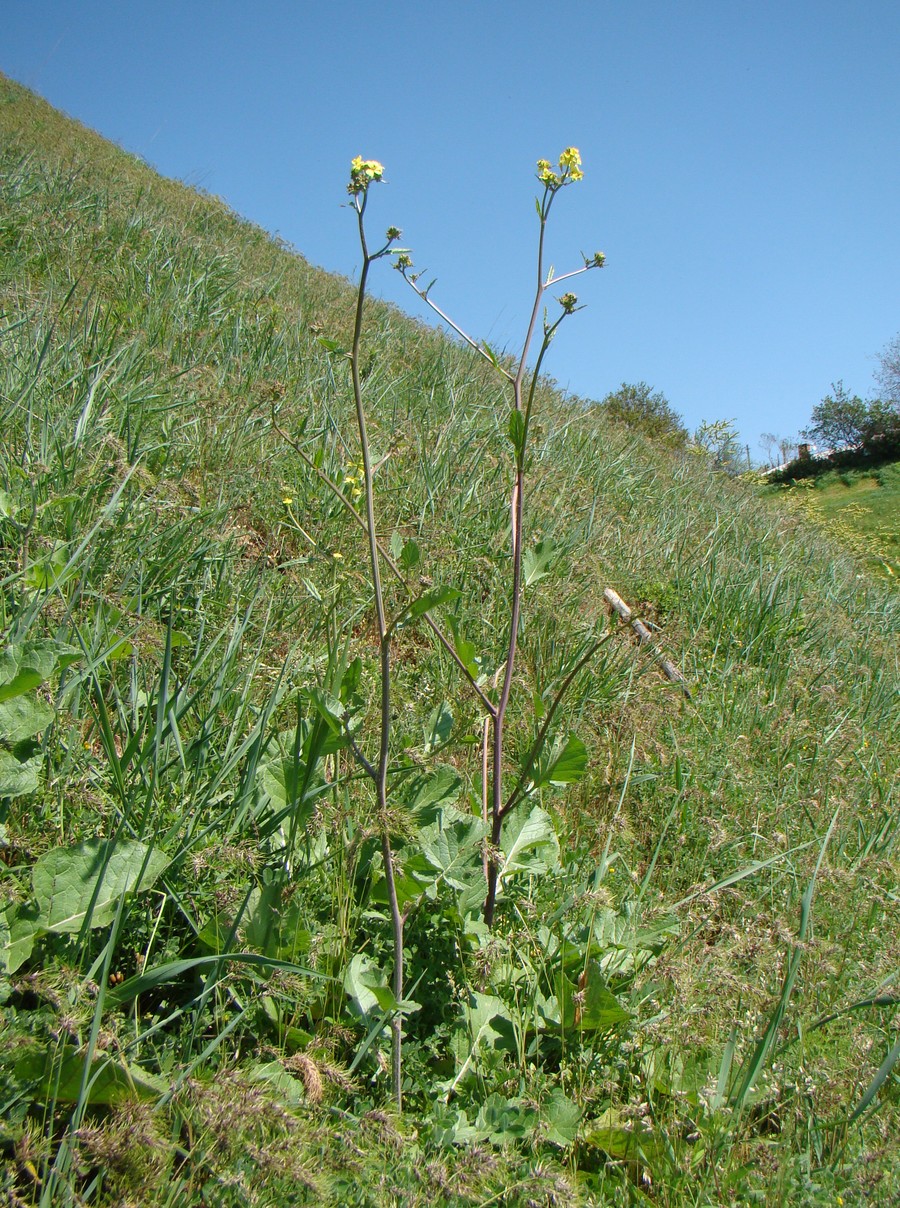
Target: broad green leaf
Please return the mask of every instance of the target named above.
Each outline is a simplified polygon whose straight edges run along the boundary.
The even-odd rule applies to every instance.
[[[7,518],[11,518],[15,513],[17,509],[10,495],[5,490],[0,490],[0,516]]]
[[[563,739],[557,739],[550,750],[543,752],[538,761],[533,777],[533,784],[535,788],[547,785],[561,786],[578,782],[583,776],[587,768],[588,754],[584,744],[576,735],[570,735]]]
[[[462,1006],[461,1028],[456,1032],[452,1044],[460,1065],[453,1079],[439,1085],[447,1098],[472,1068],[482,1047],[492,1047],[503,1039],[502,1032],[494,1023],[510,1022],[508,1009],[502,1000],[496,996],[473,991],[468,1000]]]
[[[453,714],[450,704],[446,701],[442,701],[431,713],[426,724],[424,736],[425,740],[424,747],[426,754],[430,754],[436,747],[444,745],[449,739],[453,728]]]
[[[50,706],[35,696],[29,695],[20,695],[0,703],[0,740],[12,744],[34,736],[46,728],[53,721],[54,711]]]
[[[556,988],[560,1014],[559,1024],[567,1030],[575,1028],[585,1031],[603,1031],[608,1030],[629,1019],[630,1015],[607,986],[600,963],[592,959],[582,973],[576,985],[560,969],[557,974]]]
[[[571,1145],[576,1140],[578,1127],[582,1114],[581,1108],[565,1095],[563,1091],[557,1087],[553,1091],[543,1109],[543,1119],[547,1127],[547,1138],[551,1143],[564,1147]]]
[[[400,564],[406,570],[412,570],[420,563],[421,557],[421,553],[418,545],[413,539],[409,539],[404,543],[400,556]]]
[[[484,879],[483,866],[478,858],[485,827],[481,820],[470,816],[460,815],[452,819],[442,817],[435,823],[419,831],[418,842],[421,853],[446,883],[458,890],[466,890],[475,882],[481,885]]]
[[[615,1160],[634,1162],[645,1162],[652,1159],[662,1147],[662,1142],[646,1126],[625,1118],[621,1112],[610,1106],[597,1118],[586,1123],[582,1136],[583,1141],[602,1150]]]
[[[369,956],[358,954],[353,958],[344,973],[344,988],[350,999],[352,1007],[362,1022],[368,1026],[381,1020],[382,1015],[407,1014],[420,1010],[420,1004],[409,1000],[398,1001],[387,981],[387,976]]]
[[[79,657],[78,652],[67,645],[48,639],[6,647],[0,654],[0,702],[27,693],[49,679],[59,667],[68,666]]]
[[[57,933],[78,932],[85,923],[90,927],[105,925],[112,921],[121,895],[148,890],[169,862],[164,852],[136,841],[127,840],[116,843],[109,840],[91,839],[73,847],[53,849],[40,858],[32,870],[32,881],[41,924],[46,930]]]
[[[532,1133],[539,1122],[539,1117],[536,1109],[517,1100],[509,1100],[497,1093],[491,1093],[483,1103],[476,1118],[475,1127],[482,1137],[495,1145],[500,1145],[521,1140]]]
[[[389,544],[389,550],[394,560],[400,559],[404,544],[402,536],[397,530],[394,530],[391,536]]]
[[[5,913],[6,935],[0,950],[0,966],[4,967],[7,973],[12,974],[31,956],[36,939],[44,932],[38,917],[38,910],[34,903],[9,906]]]
[[[550,816],[539,807],[534,807],[528,815],[515,809],[504,824],[501,836],[501,851],[503,856],[500,873],[501,879],[517,872],[540,873],[557,864],[559,855],[559,842]]]
[[[406,809],[415,816],[418,823],[423,826],[431,824],[436,820],[441,809],[456,802],[460,796],[462,783],[459,775],[451,765],[439,765],[431,771],[415,777],[410,781],[406,791]]]
[[[324,337],[317,337],[317,343],[327,352],[343,356],[349,355],[336,340]]]
[[[79,1101],[85,1069],[85,1056],[69,1044],[62,1050],[36,1045],[28,1047],[14,1063],[15,1079],[22,1084],[37,1083],[37,1095],[44,1101],[55,1100],[70,1103]],[[157,1099],[168,1090],[168,1084],[163,1078],[104,1053],[96,1056],[92,1062],[86,1100],[89,1104],[110,1105],[132,1099]]]
[[[0,749],[0,798],[13,797],[35,792],[39,786],[43,757],[38,754],[24,760],[18,759],[14,753]]]
[[[555,543],[551,539],[547,538],[537,544],[533,549],[525,551],[522,562],[523,575],[526,586],[530,586],[547,576],[557,550]]]

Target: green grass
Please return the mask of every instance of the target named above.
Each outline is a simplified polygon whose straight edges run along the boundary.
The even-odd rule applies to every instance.
[[[534,733],[534,700],[548,704],[587,639],[606,638],[562,705],[555,730],[586,742],[588,767],[579,784],[534,795],[554,823],[508,883],[493,934],[478,928],[481,727],[474,698],[424,626],[398,634],[394,844],[409,880],[408,993],[421,1008],[407,1016],[405,1115],[390,1111],[386,1026],[392,1005],[377,983],[390,955],[376,832],[366,783],[333,721],[336,696],[354,709],[364,747],[375,711],[376,666],[363,534],[277,432],[288,432],[338,484],[357,473],[347,373],[318,340],[349,341],[353,287],[313,268],[211,199],[161,177],[0,78],[0,615],[7,651],[0,668],[4,912],[0,926],[0,1184],[10,1204],[837,1203],[887,1202],[898,1177],[897,979],[900,968],[897,829],[899,596],[837,532],[712,471],[705,459],[660,448],[543,388],[535,413],[527,520],[529,543],[556,542],[550,574],[527,589],[520,686],[511,706],[509,748],[523,759]],[[440,618],[470,643],[490,682],[504,644],[509,472],[505,421],[490,368],[445,337],[373,303],[363,336],[382,537],[415,538],[423,560],[409,575],[460,590]],[[605,613],[607,585],[637,608],[692,690],[688,699]],[[422,836],[460,849],[442,875],[421,859]],[[897,491],[888,466],[867,507]]]

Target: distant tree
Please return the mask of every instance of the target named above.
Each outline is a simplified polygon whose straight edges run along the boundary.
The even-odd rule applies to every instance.
[[[882,398],[896,407],[900,407],[900,334],[899,332],[878,356],[879,368],[875,376],[881,391]]]
[[[769,465],[784,465],[797,455],[798,444],[796,438],[787,438],[771,433],[762,433],[760,437],[760,443]]]
[[[613,419],[656,440],[678,447],[685,447],[689,434],[680,417],[663,394],[642,381],[636,384],[623,383],[618,390],[607,395],[600,403]]]
[[[743,449],[735,420],[702,421],[692,437],[692,446],[696,452],[704,453],[713,459],[715,466],[731,474],[739,474],[748,467],[742,460]]]
[[[840,381],[832,385],[832,394],[828,395],[813,409],[811,425],[803,434],[822,447],[833,450],[853,449],[868,450],[880,441],[895,439],[900,431],[900,403],[886,402],[880,399],[865,401],[856,395],[851,395]]]

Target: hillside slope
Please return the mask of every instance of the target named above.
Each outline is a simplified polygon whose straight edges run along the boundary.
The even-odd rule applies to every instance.
[[[7,649],[0,664],[0,783],[7,907],[0,921],[4,1191],[20,1203],[184,1203],[412,1203],[807,1202],[881,1198],[897,1172],[896,979],[900,967],[897,838],[900,599],[820,530],[714,471],[702,457],[660,449],[540,386],[525,515],[535,572],[528,583],[510,744],[519,760],[588,639],[604,639],[552,719],[560,744],[574,732],[587,748],[584,775],[549,778],[532,792],[538,836],[511,867],[497,928],[478,925],[482,722],[475,699],[424,625],[398,631],[396,664],[397,810],[390,822],[409,893],[406,1116],[386,1112],[387,933],[376,829],[358,762],[329,703],[356,657],[357,743],[367,744],[377,704],[377,661],[363,534],[290,443],[351,495],[360,472],[346,363],[323,340],[349,344],[355,288],[314,268],[221,204],[159,175],[0,76],[0,610]],[[471,650],[489,691],[499,672],[508,603],[509,472],[506,401],[490,366],[439,333],[378,302],[367,309],[364,364],[382,541],[415,542],[421,558],[406,578],[459,590],[440,618]],[[605,609],[606,586],[634,604],[690,688],[685,695]]]

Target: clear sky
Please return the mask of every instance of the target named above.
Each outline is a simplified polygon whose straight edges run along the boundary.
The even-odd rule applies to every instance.
[[[547,363],[548,372],[577,394],[598,399],[622,382],[646,381],[664,393],[692,429],[703,419],[734,418],[755,456],[760,432],[795,435],[836,379],[865,397],[873,391],[874,357],[900,329],[900,2],[893,0],[438,0],[141,0],[5,0],[0,39],[0,69],[165,173],[222,196],[236,211],[289,241],[314,263],[351,276],[359,260],[352,219],[343,202],[350,158],[358,154],[384,162],[388,181],[370,199],[372,229],[398,225],[418,264],[438,279],[433,297],[475,336],[512,350],[521,337],[533,287],[535,160],[576,144],[583,155],[585,179],[557,199],[549,250],[559,272],[578,263],[580,252],[606,251],[608,265],[577,283],[585,309],[566,322]],[[378,291],[417,314],[416,299],[397,275],[380,265]]]

